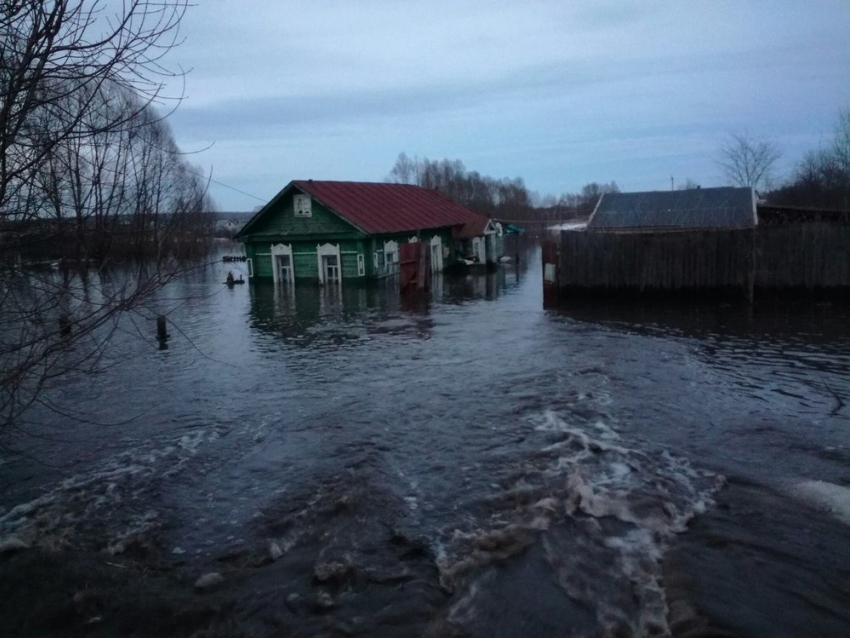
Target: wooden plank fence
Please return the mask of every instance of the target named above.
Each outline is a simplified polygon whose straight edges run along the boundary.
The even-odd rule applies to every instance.
[[[757,263],[756,288],[779,290],[789,288],[818,289],[850,287],[850,225],[836,224],[825,222],[813,222],[783,226],[759,228],[756,237]]]
[[[818,221],[771,228],[706,230],[676,232],[666,231],[638,233],[561,232],[558,265],[558,288],[578,291],[612,293],[723,292],[752,299],[754,289],[780,290],[790,288],[820,289],[850,287],[850,226]]]

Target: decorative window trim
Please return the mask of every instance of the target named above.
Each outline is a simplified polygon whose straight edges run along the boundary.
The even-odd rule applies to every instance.
[[[247,258],[246,261],[247,271],[247,275],[249,279],[254,277],[253,259],[251,258]]]
[[[434,235],[429,242],[431,259],[431,272],[441,272],[443,269],[443,253],[442,238],[438,235]],[[434,247],[439,248],[436,252],[437,260],[433,259],[435,254]]]
[[[317,245],[317,258],[320,284],[325,284],[325,276],[322,257],[334,255],[337,257],[337,263],[339,270],[339,282],[341,285],[343,278],[343,270],[340,247],[339,243],[335,245],[329,243]]]
[[[277,261],[277,256],[282,255],[288,255],[290,259],[290,270],[291,278],[290,283],[294,283],[294,258],[291,244],[287,244],[279,243],[270,247],[271,254],[272,270],[274,283],[278,284],[280,279]]]
[[[398,273],[399,267],[399,243],[393,240],[384,242],[384,249],[385,273],[389,275]]]

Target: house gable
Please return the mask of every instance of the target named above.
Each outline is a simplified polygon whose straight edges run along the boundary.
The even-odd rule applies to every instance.
[[[302,237],[330,235],[339,236],[362,236],[361,230],[329,209],[312,196],[310,200],[310,215],[296,215],[295,198],[306,194],[296,187],[289,185],[253,217],[237,236],[238,240],[249,241],[255,238],[279,237],[296,239]]]

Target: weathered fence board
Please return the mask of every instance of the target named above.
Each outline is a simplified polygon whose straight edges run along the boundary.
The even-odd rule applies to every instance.
[[[850,287],[850,226],[819,222],[752,229],[727,229],[674,232],[666,231],[638,233],[561,232],[558,283],[559,288],[600,292],[627,292],[726,291],[751,297],[754,289],[779,290],[787,288],[817,289]]]
[[[637,233],[597,233],[564,231],[561,236],[560,286],[593,289],[672,290],[714,288],[736,288],[746,290],[753,275],[753,236],[751,230],[723,230],[719,231],[677,232],[647,234]]]
[[[756,278],[756,287],[768,289],[797,288],[821,288],[850,287],[850,225],[834,224],[826,222],[813,222],[758,229],[756,247],[758,268]]]

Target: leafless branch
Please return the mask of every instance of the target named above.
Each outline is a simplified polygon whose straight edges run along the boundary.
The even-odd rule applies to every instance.
[[[770,184],[771,172],[781,155],[780,149],[774,141],[764,138],[755,137],[745,131],[738,133],[729,133],[729,139],[721,146],[717,162],[725,176],[735,185],[745,187],[751,187],[759,190],[769,188]]]
[[[208,252],[211,220],[205,180],[183,158],[158,107],[167,111],[179,104],[183,94],[167,95],[167,83],[183,77],[183,69],[167,66],[167,56],[182,40],[179,27],[189,5],[186,0],[151,2],[140,0],[0,0],[0,264],[15,264],[10,276],[0,278],[0,436],[7,432],[35,404],[56,408],[43,392],[58,379],[73,373],[89,374],[111,364],[104,359],[123,314],[144,308],[167,283],[201,263]],[[59,270],[37,271],[20,268],[30,262],[60,263]]]

